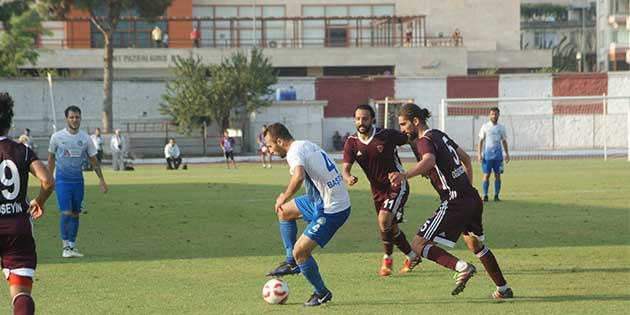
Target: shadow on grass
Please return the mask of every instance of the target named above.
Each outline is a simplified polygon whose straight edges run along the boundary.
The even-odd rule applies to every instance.
[[[285,173],[278,173],[255,184],[247,184],[226,182],[164,183],[137,185],[111,185],[109,194],[101,194],[96,186],[87,187],[77,246],[86,254],[86,258],[70,262],[124,261],[277,255],[281,257],[284,251],[273,206],[276,196],[283,190],[288,178]],[[554,205],[506,200],[499,205],[489,205],[484,212],[484,222],[489,246],[494,249],[505,248],[517,248],[616,245],[627,245],[628,227],[627,214],[617,209],[602,207],[577,208],[573,205]],[[349,220],[322,252],[330,253],[378,252],[382,249],[370,192],[365,186],[350,189],[353,208]],[[46,215],[36,222],[36,236],[40,263],[54,263],[62,261],[55,198],[49,202]],[[411,193],[405,212],[408,223],[401,225],[409,239],[438,205],[437,197]],[[595,271],[553,269],[540,272],[597,272]],[[613,272],[627,272],[629,268],[623,268]],[[305,224],[298,223],[300,232]],[[246,177],[233,180],[244,182]],[[586,228],[587,226],[607,228]]]

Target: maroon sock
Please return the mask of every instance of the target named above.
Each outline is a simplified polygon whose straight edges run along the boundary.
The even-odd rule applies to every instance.
[[[438,264],[455,271],[455,267],[459,259],[438,246],[427,244],[424,248],[422,252],[423,256],[424,257],[437,263]]]
[[[406,238],[406,236],[402,230],[399,230],[399,233],[394,237],[393,241],[400,251],[407,255],[411,252],[411,248]]]
[[[392,255],[393,251],[393,234],[391,230],[388,230],[384,232],[382,231],[380,232],[382,241],[383,241],[384,250],[386,255]]]
[[[27,294],[20,294],[15,297],[13,303],[14,315],[33,315],[35,312],[35,305],[33,300],[31,296]]]
[[[485,246],[479,251],[475,254],[480,260],[484,266],[488,274],[494,282],[496,286],[502,286],[507,283],[503,276],[502,272],[496,259],[492,252]]]

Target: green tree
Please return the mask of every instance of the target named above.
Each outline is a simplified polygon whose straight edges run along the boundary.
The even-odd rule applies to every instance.
[[[35,39],[42,34],[48,34],[49,32],[44,31],[41,25],[42,19],[40,15],[35,10],[30,7],[32,1],[17,1],[15,2],[10,2],[0,5],[0,21],[3,27],[4,32],[0,34],[0,77],[15,76],[20,74],[19,67],[29,63],[35,64],[38,57],[38,53],[33,44]]]
[[[71,7],[88,11],[90,15],[90,22],[102,33],[104,40],[104,55],[103,59],[104,63],[103,80],[102,128],[105,133],[111,133],[113,124],[112,96],[113,70],[113,35],[121,17],[121,13],[133,8],[137,9],[141,17],[151,19],[162,15],[171,4],[173,0],[40,0],[52,16],[58,18],[64,18],[66,14]],[[105,16],[98,16],[96,12],[104,8],[108,14]]]
[[[213,88],[215,93],[222,92],[225,97],[225,103],[218,103],[212,104],[212,107],[221,109],[226,106],[238,113],[238,118],[240,122],[240,127],[244,132],[243,136],[246,140],[248,136],[245,126],[247,114],[255,111],[260,108],[270,106],[272,102],[271,96],[274,92],[271,86],[277,83],[277,76],[270,59],[264,55],[262,50],[255,48],[250,51],[249,58],[246,53],[242,51],[238,51],[222,62],[219,67],[212,69],[211,74],[212,78],[218,77],[226,79],[217,81]],[[221,129],[229,128],[229,112],[221,110],[221,115],[215,118]]]
[[[179,132],[190,135],[193,130],[204,126],[212,121],[215,117],[208,105],[212,94],[210,85],[207,77],[208,67],[203,63],[199,57],[191,57],[185,58],[177,56],[175,63],[174,73],[175,79],[166,84],[165,93],[161,96],[165,103],[160,104],[160,113],[170,116],[177,126]]]
[[[218,134],[230,126],[230,116],[237,112],[240,120],[240,128],[246,132],[245,123],[248,114],[262,107],[269,106],[272,102],[270,96],[273,92],[271,86],[277,82],[277,77],[270,61],[259,49],[252,49],[249,55],[240,50],[224,60],[220,64],[210,65],[204,65],[199,58],[177,58],[174,71],[175,79],[167,84],[166,90],[162,97],[165,102],[160,107],[161,113],[170,116],[178,126],[179,131],[190,134],[192,130],[204,126],[213,121],[217,123],[218,129]],[[206,74],[210,74],[210,80],[207,80]]]

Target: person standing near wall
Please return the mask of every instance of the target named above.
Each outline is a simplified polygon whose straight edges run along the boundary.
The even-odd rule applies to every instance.
[[[90,136],[97,150],[97,154],[96,156],[100,164],[102,162],[103,154],[103,150],[104,140],[101,134],[100,128],[96,128],[94,134]]]
[[[482,163],[483,179],[483,200],[488,202],[488,193],[490,172],[494,172],[495,176],[495,190],[494,201],[500,201],[499,195],[501,188],[501,175],[504,171],[503,160],[503,155],[502,146],[505,153],[505,160],[507,164],[510,159],[508,151],[507,136],[506,129],[504,125],[498,123],[500,113],[499,108],[494,107],[490,109],[489,117],[490,121],[482,126],[479,135],[480,140],[478,147],[478,160]]]
[[[114,171],[124,170],[124,152],[126,143],[126,139],[121,134],[121,130],[116,128],[114,136],[113,135],[110,142],[110,146],[112,153],[112,166]]]
[[[157,49],[158,48],[162,47],[162,30],[157,26],[156,25],[151,34],[152,34],[152,38],[155,43]]]

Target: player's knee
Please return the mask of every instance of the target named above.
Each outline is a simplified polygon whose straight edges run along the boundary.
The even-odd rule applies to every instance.
[[[67,216],[71,216],[72,215],[72,211],[68,210],[66,211],[62,211],[62,215],[63,214]]]
[[[80,213],[78,212],[73,211],[72,213],[71,211],[71,216],[75,217],[79,217]]]
[[[293,255],[295,259],[298,264],[306,262],[310,256],[310,252],[304,249],[295,247],[293,251]]]

